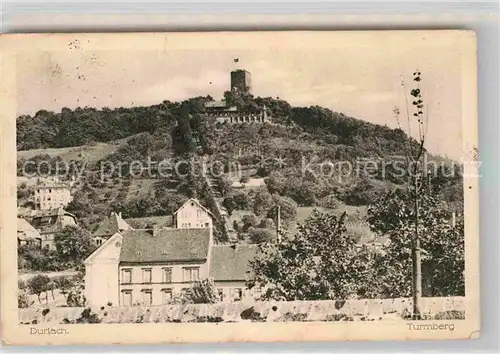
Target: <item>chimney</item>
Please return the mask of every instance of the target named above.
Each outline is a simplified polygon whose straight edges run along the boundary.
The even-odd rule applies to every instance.
[[[160,229],[157,223],[152,223],[146,226],[147,231],[151,236],[155,237],[157,236]]]
[[[118,215],[120,219],[122,218],[122,214],[123,213],[119,212]]]

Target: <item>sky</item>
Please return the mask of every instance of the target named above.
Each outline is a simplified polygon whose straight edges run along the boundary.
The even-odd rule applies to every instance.
[[[219,100],[230,85],[230,71],[240,67],[251,72],[254,96],[278,97],[287,101],[293,106],[320,105],[352,117],[378,124],[397,127],[393,111],[396,105],[403,114],[400,119],[406,132],[406,96],[413,86],[412,73],[417,69],[422,75],[421,87],[429,120],[427,147],[431,153],[458,158],[461,154],[462,50],[458,39],[448,35],[426,36],[422,32],[409,36],[387,35],[388,31],[380,34],[320,36],[309,35],[281,37],[277,34],[218,37],[214,34],[197,37],[198,45],[184,45],[182,34],[167,40],[135,45],[128,41],[106,45],[105,41],[91,45],[90,37],[83,37],[66,45],[24,51],[17,56],[18,114],[33,114],[42,109],[59,112],[62,107],[74,108],[79,107],[127,107],[157,104],[165,100],[175,101],[208,94]],[[233,58],[239,58],[239,63],[234,63]]]

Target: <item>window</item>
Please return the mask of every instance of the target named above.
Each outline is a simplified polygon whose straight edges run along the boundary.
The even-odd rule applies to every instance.
[[[197,217],[199,218],[203,217],[203,210],[199,209],[197,209]]]
[[[233,294],[233,300],[236,301],[240,301],[242,299],[243,291],[242,293],[242,288],[235,288]]]
[[[199,267],[187,267],[183,268],[183,281],[188,282],[190,282],[195,281],[199,279]]]
[[[209,228],[207,227],[209,227],[209,223],[205,223],[205,227]]]
[[[151,306],[153,303],[152,290],[150,289],[146,290],[143,290],[143,304],[147,306]]]
[[[129,284],[131,283],[131,279],[132,271],[131,269],[122,269],[122,283],[125,284]]]
[[[165,304],[169,304],[171,301],[173,297],[172,289],[162,289],[162,303]]]
[[[217,288],[218,296],[219,296],[219,300],[222,301],[224,300],[224,293],[223,288]]]
[[[131,306],[132,304],[132,291],[130,290],[126,290],[122,291],[122,305],[127,306]]]
[[[152,270],[151,268],[147,268],[142,270],[143,277],[142,278],[143,283],[151,283],[152,281]]]
[[[103,243],[102,239],[96,239],[95,242],[97,246],[99,246]]]
[[[163,282],[166,283],[172,283],[172,268],[163,268]]]

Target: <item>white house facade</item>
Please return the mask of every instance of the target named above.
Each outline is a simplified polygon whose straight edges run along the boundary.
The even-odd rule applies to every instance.
[[[46,182],[36,187],[34,196],[35,204],[39,210],[47,210],[55,208],[66,207],[73,199],[71,195],[70,187],[65,184],[54,182]]]
[[[177,228],[212,228],[213,222],[213,217],[210,211],[203,206],[197,199],[191,198],[174,213],[174,222]]]

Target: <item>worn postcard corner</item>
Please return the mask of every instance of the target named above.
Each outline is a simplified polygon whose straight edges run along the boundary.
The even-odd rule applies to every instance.
[[[105,34],[38,34],[1,36],[1,150],[1,310],[4,345],[196,343],[205,342],[473,339],[479,337],[479,159],[477,135],[477,80],[476,37],[473,31],[319,31]]]

